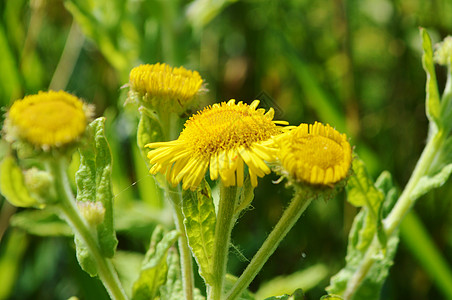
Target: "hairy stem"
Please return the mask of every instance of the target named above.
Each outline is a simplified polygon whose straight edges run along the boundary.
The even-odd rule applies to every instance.
[[[214,241],[213,264],[213,280],[212,285],[209,290],[208,297],[209,300],[221,300],[223,293],[223,284],[226,273],[230,242],[231,234],[235,219],[234,215],[237,198],[237,186],[225,187],[221,182],[220,193],[220,198],[218,210]]]
[[[128,299],[122,286],[111,260],[102,255],[97,239],[93,234],[88,225],[80,214],[76,206],[75,200],[71,190],[68,178],[66,173],[67,165],[63,157],[62,158],[51,161],[50,168],[54,176],[57,193],[60,199],[56,206],[60,214],[67,222],[73,230],[75,235],[84,243],[96,264],[98,275],[111,298],[120,300],[124,299]]]
[[[301,191],[297,191],[294,196],[290,204],[286,209],[277,224],[253,258],[250,263],[229,292],[226,299],[229,300],[237,299],[248,286],[256,276],[284,238],[300,217],[312,201],[314,197],[306,197]]]
[[[192,258],[187,236],[184,224],[184,218],[181,206],[181,195],[180,191],[170,187],[167,191],[172,203],[175,220],[175,224],[176,228],[180,233],[178,241],[179,250],[180,254],[180,260],[182,272],[182,279],[184,294],[186,300],[193,300],[194,280]]]

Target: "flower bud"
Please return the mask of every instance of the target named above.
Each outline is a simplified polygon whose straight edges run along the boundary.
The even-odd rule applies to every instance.
[[[79,201],[78,201],[77,204],[79,210],[84,218],[88,223],[88,224],[92,226],[96,226],[100,224],[104,221],[105,211],[105,209],[102,203],[102,202]]]

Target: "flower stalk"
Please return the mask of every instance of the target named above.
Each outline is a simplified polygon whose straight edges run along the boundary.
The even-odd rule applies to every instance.
[[[67,222],[73,230],[75,235],[84,243],[91,255],[96,265],[99,278],[102,282],[111,298],[119,300],[128,299],[111,260],[102,255],[97,239],[77,208],[74,197],[71,190],[68,178],[66,173],[67,165],[64,157],[60,157],[49,161],[49,168],[53,174],[55,179],[55,187],[60,200],[55,206],[60,214]]]
[[[193,294],[194,288],[194,281],[192,257],[184,224],[184,217],[181,206],[181,202],[182,200],[180,191],[175,188],[168,188],[167,193],[169,196],[173,209],[174,216],[174,220],[176,228],[180,233],[178,241],[179,250],[181,267],[182,275],[182,282],[184,294],[186,300],[192,300],[194,296]]]
[[[213,261],[213,271],[212,269],[213,281],[212,285],[209,289],[208,294],[208,300],[221,300],[223,295],[224,279],[226,274],[231,234],[235,220],[234,214],[238,196],[237,190],[237,186],[225,187],[221,182],[220,189],[220,198],[218,210],[217,219],[215,230]]]
[[[229,292],[226,298],[228,300],[237,299],[253,280],[290,230],[296,223],[300,217],[315,197],[314,195],[306,196],[301,189],[297,189],[291,202],[276,225],[243,273],[235,283]]]

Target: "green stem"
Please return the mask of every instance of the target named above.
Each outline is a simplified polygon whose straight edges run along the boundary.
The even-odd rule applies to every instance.
[[[423,151],[409,180],[397,202],[387,217],[383,220],[383,224],[387,237],[390,238],[399,227],[402,221],[414,204],[417,198],[413,193],[421,178],[427,174],[445,138],[443,131],[438,131],[431,137]],[[375,236],[367,251],[359,267],[351,278],[343,295],[344,300],[351,299],[356,292],[375,261],[375,256],[380,250],[380,245],[377,238]]]
[[[220,182],[220,198],[215,229],[214,245],[214,249],[212,263],[213,267],[212,274],[213,279],[212,281],[212,285],[209,289],[208,296],[208,300],[221,300],[223,293],[223,284],[226,273],[230,242],[231,234],[235,220],[234,215],[237,198],[237,186],[226,187]]]
[[[388,237],[393,233],[395,229],[399,227],[404,217],[418,198],[413,196],[413,192],[422,177],[428,174],[428,172],[441,146],[444,142],[445,136],[443,131],[439,131],[430,139],[421,155],[409,181],[394,207],[383,222],[386,233]]]
[[[122,286],[111,260],[103,256],[96,238],[92,233],[88,225],[80,214],[76,206],[75,201],[66,172],[68,166],[63,158],[52,160],[50,167],[55,179],[55,184],[60,201],[55,205],[61,215],[73,229],[75,235],[84,243],[91,255],[97,267],[98,276],[104,285],[107,291],[112,299],[128,299]]]
[[[274,228],[261,247],[255,255],[250,263],[229,292],[226,299],[229,300],[237,299],[248,286],[256,276],[284,238],[300,217],[312,201],[314,197],[308,197],[300,191],[297,191],[294,196],[291,202]]]
[[[186,300],[193,300],[194,280],[193,269],[191,252],[189,247],[188,240],[184,224],[184,218],[181,206],[181,194],[179,190],[172,188],[167,189],[167,191],[171,200],[175,217],[175,223],[176,229],[180,232],[180,236],[178,240],[179,250],[181,259],[182,279],[184,294]]]

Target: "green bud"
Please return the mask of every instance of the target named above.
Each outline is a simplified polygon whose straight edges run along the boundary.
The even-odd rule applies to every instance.
[[[434,59],[436,63],[440,64],[438,65],[448,66],[452,65],[452,36],[447,36],[442,42],[438,43],[435,47]]]
[[[88,223],[88,224],[92,226],[96,226],[100,224],[104,221],[105,213],[105,209],[102,203],[102,202],[79,201],[78,201],[77,200],[77,205],[79,210],[84,218]]]
[[[52,188],[53,184],[53,177],[49,172],[40,170],[34,167],[29,169],[24,172],[24,180],[29,192],[32,197],[37,199],[40,203],[46,203],[53,202],[52,199],[54,200],[56,199],[55,194]]]

